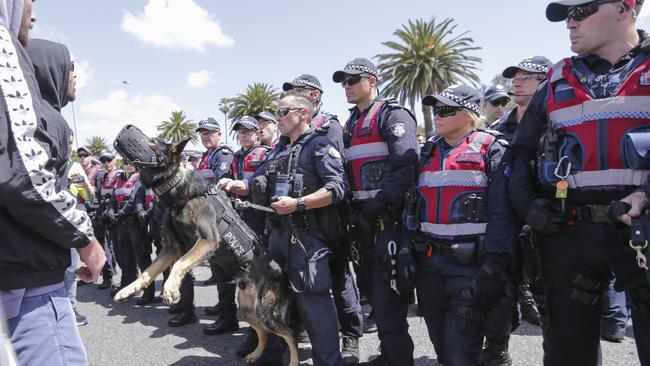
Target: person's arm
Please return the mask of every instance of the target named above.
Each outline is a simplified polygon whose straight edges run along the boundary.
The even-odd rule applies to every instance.
[[[9,56],[6,62],[15,68],[13,72],[16,80],[12,85],[12,90],[20,93],[23,97],[19,98],[14,95],[4,95],[6,109],[0,116],[0,207],[5,208],[10,215],[30,229],[64,248],[81,247],[88,245],[93,237],[92,224],[86,212],[77,208],[75,198],[66,190],[56,191],[55,184],[56,178],[54,172],[46,170],[45,166],[50,157],[34,137],[41,106],[40,94],[29,58],[18,43],[2,42]]]

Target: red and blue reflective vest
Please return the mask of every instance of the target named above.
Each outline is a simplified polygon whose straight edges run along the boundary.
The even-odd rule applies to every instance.
[[[113,194],[113,190],[116,184],[117,177],[124,171],[118,169],[114,169],[104,175],[100,187],[100,197],[104,198]]]
[[[633,169],[625,159],[626,149],[632,148],[624,142],[629,132],[650,132],[650,59],[643,53],[631,63],[633,68],[619,86],[617,92],[611,97],[596,99],[580,80],[586,77],[577,72],[571,59],[565,59],[554,66],[549,72],[549,94],[547,98],[547,107],[550,125],[558,135],[558,151],[556,161],[561,159],[572,164],[571,174],[566,178],[570,188],[575,189],[591,187],[624,186],[637,186],[646,183],[650,170]]]
[[[378,98],[359,118],[354,127],[350,118],[346,123],[344,131],[351,136],[350,144],[346,151],[346,168],[354,200],[367,200],[375,197],[383,186],[386,166],[389,153],[388,146],[384,138],[379,134],[378,119],[381,110],[387,101]]]
[[[484,200],[488,184],[488,177],[486,171],[490,146],[496,141],[496,137],[489,133],[481,131],[473,131],[465,137],[455,146],[450,149],[444,150],[442,141],[438,140],[435,144],[432,156],[422,162],[419,172],[418,187],[423,203],[420,218],[420,231],[435,236],[449,237],[485,234],[487,223],[484,212],[477,217],[467,217],[466,205],[469,199],[475,199]]]
[[[248,152],[244,152],[242,148],[236,153],[231,166],[231,173],[234,179],[239,180],[243,180],[253,176],[256,171],[265,160],[268,149],[266,146],[258,145],[251,148]]]
[[[118,205],[118,207],[122,207],[124,202],[130,195],[132,190],[139,180],[139,173],[132,173],[131,176],[125,179],[121,175],[117,180],[114,191],[114,195]]]

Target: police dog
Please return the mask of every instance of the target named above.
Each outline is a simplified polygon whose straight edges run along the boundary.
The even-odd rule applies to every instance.
[[[165,231],[166,244],[153,263],[133,282],[118,292],[113,299],[120,301],[131,297],[150,285],[158,275],[171,266],[170,274],[164,285],[162,297],[166,304],[177,303],[180,299],[180,285],[183,278],[191,269],[214,255],[232,250],[219,238],[218,225],[223,217],[218,215],[207,195],[209,188],[205,181],[183,166],[181,153],[189,139],[171,145],[158,138],[148,138],[133,126],[126,126],[115,140],[115,148],[138,168],[144,185],[152,189],[166,210]],[[297,336],[300,332],[300,323],[294,294],[289,286],[288,279],[279,266],[268,257],[261,248],[257,248],[256,254],[248,264],[247,269],[238,271],[238,301],[242,316],[255,330],[259,339],[256,349],[245,358],[246,362],[254,362],[262,355],[269,333],[277,334],[287,342],[290,350],[290,366],[298,366]],[[141,146],[133,146],[133,134],[141,141]]]

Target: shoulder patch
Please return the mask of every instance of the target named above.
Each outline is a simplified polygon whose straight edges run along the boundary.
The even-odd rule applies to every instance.
[[[401,138],[402,137],[406,134],[406,130],[405,123],[403,122],[398,122],[394,124],[390,127],[391,134],[392,133],[395,137]]]
[[[341,159],[341,155],[339,151],[334,147],[330,147],[327,154],[336,159]]]
[[[219,171],[226,171],[228,168],[228,164],[225,162],[221,162],[218,168]]]

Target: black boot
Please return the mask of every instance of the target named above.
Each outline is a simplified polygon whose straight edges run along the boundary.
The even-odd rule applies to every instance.
[[[376,323],[374,319],[373,312],[370,312],[368,315],[364,315],[363,322],[363,333],[373,333],[378,331]]]
[[[219,315],[216,321],[212,324],[204,327],[203,330],[206,335],[217,335],[232,332],[238,330],[239,326],[236,311],[236,306],[232,305],[223,305]]]
[[[208,315],[212,316],[216,316],[220,315],[221,311],[221,305],[220,303],[213,306],[206,307],[205,310],[205,314]]]
[[[236,351],[236,355],[241,358],[243,358],[254,351],[257,346],[258,342],[257,332],[251,327],[249,327],[246,333],[246,337],[244,341],[238,348]]]
[[[508,349],[508,345],[509,337],[504,341],[491,341],[486,338],[485,345],[480,356],[479,362],[481,366],[508,366],[512,365],[512,360],[509,354]]]
[[[153,303],[157,303],[161,301],[161,297],[155,297],[155,292],[154,283],[152,283],[149,287],[144,290],[143,294],[140,298],[136,303],[136,305],[141,306]]]
[[[347,336],[343,336],[342,339],[342,350],[341,348],[342,364],[344,366],[354,366],[358,365],[359,361],[359,339]]]
[[[98,287],[100,289],[107,289],[114,286],[113,285],[112,278],[105,276],[104,275],[102,282]]]
[[[197,322],[197,319],[194,310],[190,311],[182,311],[174,316],[168,320],[168,325],[171,327],[178,327]]]
[[[529,288],[529,284],[526,281],[517,288],[520,308],[521,314],[523,319],[527,322],[534,325],[540,325],[540,315],[536,307],[533,295]]]

